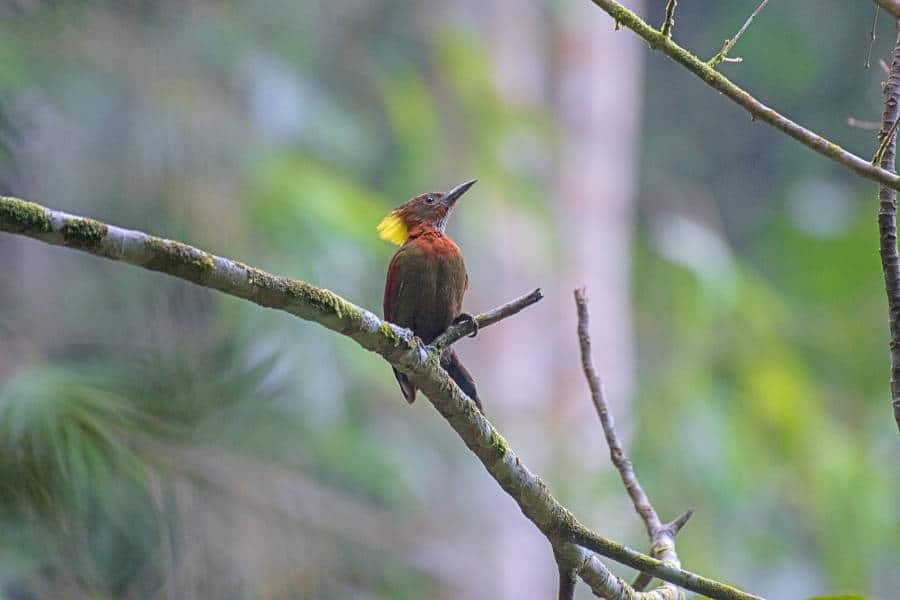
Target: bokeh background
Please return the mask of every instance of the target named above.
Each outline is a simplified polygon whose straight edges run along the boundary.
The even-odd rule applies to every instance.
[[[892,599],[900,587],[900,450],[889,404],[886,306],[878,257],[875,188],[767,127],[623,30],[589,1],[209,0],[3,0],[0,4],[0,192],[186,242],[278,273],[309,280],[373,310],[380,307],[384,272],[394,248],[376,238],[375,225],[388,210],[416,194],[479,178],[448,227],[466,253],[471,283],[466,307],[480,312],[540,285],[545,301],[457,347],[478,381],[487,413],[525,460],[582,519],[600,532],[646,551],[646,537],[611,467],[578,365],[572,288],[589,286],[598,361],[639,475],[664,519],[697,508],[678,545],[685,566],[777,600],[841,592]],[[555,568],[549,547],[423,398],[407,407],[385,362],[345,339],[305,322],[156,274],[4,234],[0,238],[0,591],[2,599],[555,598]],[[873,154],[874,131],[847,126],[847,118],[878,121],[883,74],[877,63],[893,44],[892,22],[881,16],[872,69],[863,68],[872,16],[870,2],[771,2],[733,51],[745,61],[720,68],[763,100],[864,157]],[[756,7],[756,0],[681,2],[674,39],[708,58]],[[664,0],[626,2],[656,25],[662,20]]]

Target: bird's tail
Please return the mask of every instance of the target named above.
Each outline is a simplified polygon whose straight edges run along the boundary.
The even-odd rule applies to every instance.
[[[472,399],[480,411],[482,411],[482,407],[473,378],[461,362],[454,350],[451,348],[444,352],[441,358],[441,365],[448,373],[464,393]]]
[[[407,376],[394,369],[393,372],[399,384],[404,397],[411,405],[415,400],[417,392],[417,388],[410,381]]]
[[[445,351],[441,358],[441,365],[466,395],[473,400],[479,410],[483,412],[482,407],[473,378],[461,362],[452,348]],[[394,373],[404,397],[410,404],[414,402],[417,394],[417,388],[406,375],[394,369]]]

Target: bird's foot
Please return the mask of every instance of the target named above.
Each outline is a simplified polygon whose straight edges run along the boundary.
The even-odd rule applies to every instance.
[[[457,324],[466,322],[470,322],[474,329],[472,333],[467,336],[473,338],[477,336],[479,330],[479,326],[477,321],[474,316],[468,313],[462,313],[454,319],[453,324]]]

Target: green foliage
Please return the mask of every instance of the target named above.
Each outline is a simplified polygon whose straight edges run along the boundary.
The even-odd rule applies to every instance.
[[[428,87],[424,74],[411,68],[397,69],[393,75],[385,79],[382,86],[386,114],[393,136],[392,141],[397,153],[396,159],[403,165],[403,180],[419,182],[434,181],[436,177],[435,170],[434,152],[443,145],[441,124],[435,99]],[[401,198],[408,194],[407,190],[400,189],[405,182],[397,178],[394,192]]]
[[[214,430],[226,421],[250,409],[265,410],[281,391],[277,385],[266,387],[261,384],[273,368],[278,358],[276,354],[263,354],[251,363],[236,342],[223,337],[203,348],[190,343],[172,352],[148,354],[137,360],[130,360],[104,365],[117,386],[128,399],[130,405],[148,416],[143,429],[177,440],[185,440],[208,428]]]
[[[140,484],[145,478],[144,466],[127,444],[127,437],[142,427],[137,414],[120,396],[93,386],[82,376],[70,370],[47,367],[24,372],[4,384],[0,392],[0,505],[6,512],[33,511],[45,516],[57,515],[75,507],[85,510],[96,495],[108,492],[123,478]]]
[[[97,386],[77,371],[45,366],[20,373],[0,388],[0,515],[10,536],[3,539],[3,548],[8,552],[23,540],[36,569],[41,568],[48,556],[58,557],[58,568],[73,575],[82,587],[119,594],[152,564],[160,541],[159,514],[152,497],[150,466],[134,449],[144,427],[143,418],[118,394]]]
[[[541,193],[540,171],[527,161],[508,159],[513,154],[512,147],[534,148],[537,155],[544,141],[552,139],[555,129],[547,116],[524,105],[513,105],[499,95],[493,82],[488,50],[482,41],[463,30],[451,30],[437,37],[434,43],[434,52],[442,73],[453,93],[453,99],[465,118],[455,122],[452,115],[444,118],[449,121],[444,127],[454,136],[447,141],[459,138],[467,140],[466,153],[469,162],[486,184],[505,191],[501,196],[515,198],[516,210],[528,210],[537,215],[546,215],[550,207]],[[529,152],[522,152],[525,157],[541,164],[543,156],[529,156]]]
[[[868,298],[880,297],[878,264],[867,262],[865,237],[871,226],[861,213],[841,235],[821,241],[802,234],[780,215],[749,255],[760,257],[756,265],[734,259],[726,277],[732,281],[728,300],[705,285],[700,271],[691,273],[642,250],[638,259],[639,287],[653,282],[655,289],[667,289],[667,294],[637,294],[642,303],[640,329],[656,341],[646,358],[658,366],[660,387],[648,387],[641,405],[647,412],[641,454],[642,473],[664,449],[667,440],[651,434],[659,422],[671,422],[688,433],[686,454],[662,476],[696,506],[697,490],[704,490],[697,514],[717,515],[709,526],[726,537],[740,526],[731,516],[745,514],[764,524],[748,536],[748,549],[762,562],[782,560],[796,552],[815,553],[827,566],[834,586],[863,586],[874,558],[894,545],[887,507],[896,491],[885,477],[877,442],[859,434],[867,418],[864,405],[846,406],[842,390],[870,388],[872,364],[880,364],[876,355],[848,353],[849,339],[865,348],[879,348],[880,315]],[[709,548],[695,546],[687,535],[681,551],[703,555]],[[842,544],[834,544],[832,531],[841,531]]]
[[[276,242],[283,244],[303,244],[309,236],[319,243],[325,242],[321,235],[346,237],[364,241],[375,237],[374,228],[382,215],[377,199],[367,188],[339,170],[318,162],[314,156],[286,153],[274,156],[262,163],[255,180],[252,214],[257,225],[274,234]]]

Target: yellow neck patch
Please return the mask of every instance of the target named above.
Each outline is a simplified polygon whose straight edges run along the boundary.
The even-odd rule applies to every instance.
[[[403,218],[395,211],[391,211],[379,224],[377,228],[380,238],[397,245],[401,245],[405,243],[409,236],[408,229]]]

